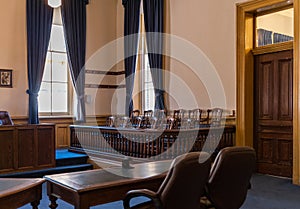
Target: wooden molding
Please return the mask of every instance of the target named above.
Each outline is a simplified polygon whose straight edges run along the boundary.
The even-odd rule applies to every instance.
[[[124,88],[127,86],[123,84],[119,85],[105,85],[99,84],[101,85],[97,84],[86,84],[85,87],[88,88],[92,88],[107,89],[115,89]]]
[[[294,0],[294,48],[293,53],[294,51],[293,82],[293,179],[293,183],[299,185],[300,185],[300,145],[299,141],[300,135],[300,80],[300,71],[299,73],[300,65],[300,61],[299,63],[300,55],[300,26],[299,28],[300,20],[299,14],[300,12],[300,5],[299,0]]]
[[[285,0],[255,0],[253,1],[249,1],[237,4],[237,56],[237,106],[236,129],[236,138],[237,145],[244,145],[253,146],[253,70],[253,55],[250,50],[253,50],[253,19],[258,9],[268,7],[272,5],[283,6],[288,2]],[[293,86],[293,183],[300,185],[300,144],[299,140],[300,136],[300,71],[299,73],[300,66],[299,62],[300,56],[300,45],[299,41],[300,31],[299,27],[300,21],[299,17],[300,7],[299,0],[294,0],[293,6],[294,8],[294,34],[293,49],[294,53]]]
[[[262,54],[275,52],[289,50],[293,49],[293,41],[288,41],[290,42],[285,42],[269,45],[258,47],[253,49],[252,51],[253,55],[258,55]]]
[[[125,71],[105,71],[95,70],[87,69],[85,70],[86,74],[94,74],[109,75],[116,76],[121,75],[125,75]]]

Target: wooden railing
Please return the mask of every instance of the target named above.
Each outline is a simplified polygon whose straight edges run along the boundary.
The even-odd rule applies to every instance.
[[[149,158],[169,159],[191,151],[199,151],[203,150],[212,154],[216,154],[221,149],[228,146],[233,146],[235,143],[235,127],[233,126],[192,129],[181,130],[175,129],[171,130],[131,129],[118,129],[111,127],[93,126],[71,125],[70,128],[70,151],[83,152],[102,157],[115,155],[132,157],[144,159]]]

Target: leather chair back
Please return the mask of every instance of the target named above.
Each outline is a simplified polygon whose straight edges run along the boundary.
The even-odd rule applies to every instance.
[[[204,193],[206,181],[207,182],[211,166],[211,163],[209,154],[204,152],[193,152],[177,157],[173,162],[170,170],[164,181],[158,191],[158,197],[159,195],[164,209],[201,209],[200,198]]]
[[[237,209],[241,207],[245,200],[250,184],[250,179],[255,168],[256,161],[255,158],[255,152],[253,148],[247,147],[228,147],[221,150],[218,154],[212,167],[210,175],[207,186],[208,197],[211,202],[216,209]]]
[[[11,118],[8,112],[6,111],[0,111],[0,125],[14,125],[12,120],[11,119]]]

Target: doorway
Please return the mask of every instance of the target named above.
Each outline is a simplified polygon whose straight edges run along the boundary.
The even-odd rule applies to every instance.
[[[237,4],[237,51],[236,55],[237,59],[237,106],[236,129],[236,144],[242,146],[255,146],[254,137],[254,126],[255,122],[254,113],[254,71],[255,57],[252,52],[255,40],[253,31],[255,14],[262,8],[273,8],[277,6],[279,7],[285,5],[293,4],[294,12],[294,41],[292,42],[293,48],[293,80],[292,84],[293,88],[293,103],[292,107],[293,121],[293,126],[292,141],[293,145],[292,176],[293,183],[300,185],[300,144],[298,139],[300,138],[300,73],[298,69],[300,69],[300,45],[299,41],[300,33],[300,19],[299,15],[300,7],[300,0],[289,1],[275,0],[266,1],[262,0],[255,0]],[[282,52],[285,46],[281,47]],[[290,47],[285,50],[291,49]]]
[[[257,172],[261,173],[287,177],[292,177],[293,149],[293,101],[292,89],[293,75],[293,51],[290,50],[254,55],[254,135],[254,145],[257,155]]]

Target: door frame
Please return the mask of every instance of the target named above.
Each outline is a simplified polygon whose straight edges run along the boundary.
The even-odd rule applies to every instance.
[[[254,27],[254,14],[257,9],[263,8],[269,6],[286,3],[286,0],[255,0],[236,4],[237,20],[236,40],[237,47],[236,56],[237,60],[236,77],[237,81],[236,92],[237,97],[236,108],[237,115],[236,116],[236,145],[241,146],[253,146],[253,108],[254,93],[253,89],[254,85],[254,79],[253,75],[254,65],[254,57],[252,53],[254,37],[253,29]],[[300,185],[300,168],[299,164],[300,154],[300,144],[298,139],[300,139],[300,74],[299,70],[300,64],[300,45],[299,41],[300,35],[300,26],[299,28],[300,20],[299,14],[300,8],[300,0],[294,0],[293,4],[294,12],[294,34],[293,55],[294,59],[293,68],[293,173],[292,178],[293,184]]]

